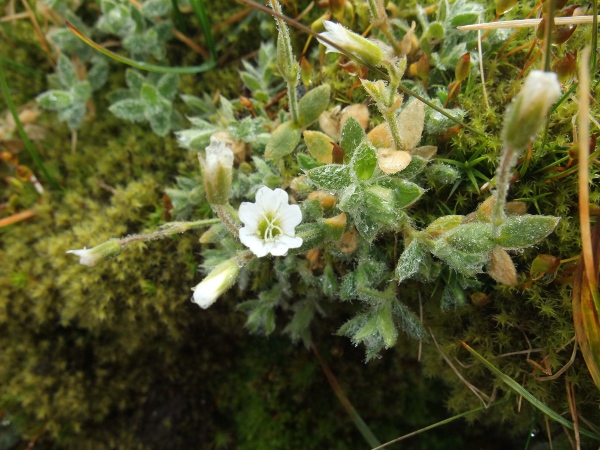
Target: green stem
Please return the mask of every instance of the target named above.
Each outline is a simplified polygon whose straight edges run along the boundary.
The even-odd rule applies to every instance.
[[[394,148],[397,150],[403,150],[402,139],[399,126],[398,121],[396,117],[396,111],[392,111],[394,112],[388,113],[383,115],[390,130],[392,138]]]
[[[505,146],[503,152],[500,164],[496,176],[496,182],[495,201],[493,206],[491,215],[492,229],[492,237],[496,238],[500,235],[501,227],[505,220],[506,216],[504,210],[504,208],[509,187],[511,172],[518,155],[517,150],[511,147]]]
[[[219,218],[219,219],[234,236],[237,237],[239,236],[239,228],[236,224],[231,216],[227,210],[226,205],[220,205],[212,204],[211,206]]]
[[[0,87],[4,95],[7,104],[22,140],[26,148],[34,162],[45,178],[54,189],[58,190],[61,188],[47,170],[37,150],[29,138],[25,130],[21,121],[20,121],[17,109],[12,99],[2,63],[0,60]]]
[[[141,241],[146,242],[161,239],[176,234],[180,234],[189,230],[205,227],[220,223],[221,219],[216,218],[212,219],[208,219],[191,222],[173,222],[163,225],[162,230],[147,234],[140,234],[128,236],[119,240],[119,244],[122,247],[134,242]]]
[[[208,71],[216,66],[216,60],[210,60],[198,66],[182,67],[177,67],[159,66],[134,60],[123,56],[109,50],[101,46],[84,35],[72,25],[68,22],[66,22],[67,27],[81,40],[96,50],[113,59],[126,65],[151,72],[164,73],[184,74],[197,73]]]

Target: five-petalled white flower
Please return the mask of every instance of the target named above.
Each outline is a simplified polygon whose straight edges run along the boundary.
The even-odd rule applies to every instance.
[[[258,257],[263,257],[270,253],[274,256],[284,256],[290,248],[297,248],[302,245],[303,239],[295,236],[295,228],[303,220],[299,205],[288,205],[289,198],[287,193],[281,189],[272,190],[267,187],[262,187],[256,192],[255,203],[243,202],[239,209],[239,218],[246,225],[239,230],[240,241],[245,245]]]

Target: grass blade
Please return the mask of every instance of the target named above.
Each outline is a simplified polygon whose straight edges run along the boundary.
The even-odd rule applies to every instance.
[[[212,61],[216,61],[217,57],[216,47],[214,41],[211,30],[210,22],[207,14],[204,0],[190,0],[191,5],[202,29],[208,49],[210,54],[210,58]]]
[[[456,420],[467,416],[476,412],[488,409],[491,407],[506,403],[509,399],[504,399],[491,403],[486,406],[481,406],[476,408],[454,416],[410,433],[400,437],[387,442],[379,446],[370,450],[379,450],[393,444],[411,437],[438,427],[452,422]]]
[[[569,429],[574,431],[574,424],[554,411],[534,396],[522,386],[510,377],[506,375],[491,363],[464,342],[461,340],[461,344],[479,361],[502,380],[506,384],[517,393],[522,396],[535,407],[550,418]],[[586,436],[595,440],[600,441],[600,436],[585,429],[580,429],[580,434]]]
[[[38,168],[52,188],[58,190],[61,188],[47,170],[36,148],[31,141],[28,136],[19,117],[17,109],[12,99],[6,78],[2,61],[0,61],[0,87],[6,100],[7,105],[12,115],[22,140],[31,157]]]
[[[323,360],[314,344],[310,344],[312,349],[335,394],[342,405],[367,443],[372,447],[376,447],[381,444],[356,410],[342,389],[334,375],[325,361]]]
[[[216,66],[216,61],[210,60],[198,66],[182,67],[176,67],[160,66],[134,60],[123,56],[109,50],[101,46],[84,35],[76,28],[68,22],[66,22],[66,26],[81,40],[96,50],[117,61],[133,67],[151,72],[181,74],[200,73],[210,70]]]

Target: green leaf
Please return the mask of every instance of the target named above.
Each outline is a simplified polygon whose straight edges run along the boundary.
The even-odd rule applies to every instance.
[[[127,99],[115,103],[109,107],[109,111],[119,118],[130,121],[135,122],[143,122],[146,118],[144,112],[145,109],[143,100],[138,99]]]
[[[179,79],[179,75],[170,73],[166,73],[160,78],[157,84],[157,88],[161,96],[169,100],[173,100],[177,92]]]
[[[145,77],[137,71],[132,69],[126,69],[125,73],[126,83],[129,88],[136,93],[140,91],[142,87],[142,85],[145,81]]]
[[[36,97],[36,100],[43,108],[51,110],[61,110],[66,108],[70,105],[72,101],[72,97],[68,92],[60,90],[51,90],[43,93]]]
[[[57,72],[60,82],[64,88],[68,89],[72,87],[79,82],[79,79],[71,61],[62,53],[59,57],[57,64]]]
[[[378,333],[378,315],[370,313],[368,318],[359,330],[352,336],[352,340],[357,343],[370,338],[374,335]]]
[[[377,185],[393,190],[395,197],[395,204],[397,208],[402,209],[411,205],[417,201],[424,193],[424,189],[412,182],[399,178],[386,178],[379,181]]]
[[[171,110],[166,108],[164,109],[158,109],[154,111],[148,116],[148,110],[146,110],[146,116],[150,123],[153,132],[159,136],[166,136],[171,128]]]
[[[442,24],[438,22],[432,22],[429,26],[427,32],[427,37],[431,39],[442,39],[444,36],[444,28]]]
[[[171,0],[147,0],[143,3],[141,11],[143,15],[149,18],[159,17],[163,17],[167,15],[171,10],[172,4]]]
[[[76,83],[71,89],[72,97],[74,102],[79,103],[85,103],[91,96],[92,91],[90,83],[87,80]]]
[[[344,161],[346,162],[350,161],[355,149],[362,143],[366,136],[364,131],[359,122],[353,117],[348,117],[341,131],[340,145],[344,151]]]
[[[307,126],[318,119],[319,115],[326,109],[329,104],[330,93],[331,91],[329,84],[324,84],[311,90],[299,101],[298,106],[299,115],[298,120],[298,124],[301,128]]]
[[[398,226],[402,217],[395,203],[395,199],[394,192],[390,189],[375,185],[367,187],[364,191],[364,203],[366,207],[361,209],[361,217],[368,215],[370,218],[382,225]]]
[[[304,138],[306,146],[313,157],[320,162],[328,164],[332,163],[332,152],[333,148],[332,139],[323,132],[306,130],[304,133]]]
[[[506,249],[519,249],[529,247],[535,244],[550,234],[558,224],[559,218],[551,216],[522,215],[518,216],[509,216],[502,226],[500,235],[495,241],[497,244]]]
[[[442,311],[448,311],[459,308],[463,306],[467,303],[467,297],[465,292],[458,282],[457,277],[452,277],[446,284],[442,293],[441,303],[441,307]]]
[[[482,254],[491,251],[496,245],[491,236],[491,224],[487,223],[475,222],[473,223],[462,224],[453,228],[445,234],[443,236],[447,243],[457,250],[467,253],[475,253]]]
[[[302,238],[303,242],[300,248],[292,249],[287,253],[290,255],[294,255],[304,253],[311,249],[322,245],[324,235],[323,224],[316,222],[318,223],[301,223],[296,229],[296,236]]]
[[[434,238],[446,233],[447,232],[461,224],[465,216],[457,215],[450,215],[448,216],[444,216],[437,219],[428,226],[423,232]]]
[[[301,134],[300,129],[293,122],[289,121],[281,124],[274,130],[265,148],[265,157],[269,159],[278,159],[293,152],[300,140]]]
[[[447,264],[451,269],[468,277],[471,277],[482,272],[482,266],[489,261],[489,253],[468,253],[457,249],[447,243],[445,239],[436,239],[431,250],[434,256],[435,256]]]
[[[377,165],[377,154],[374,148],[367,142],[363,142],[356,151],[352,159],[351,163],[356,175],[359,180],[366,180],[370,179]]]
[[[320,188],[327,190],[338,190],[346,188],[352,183],[351,170],[348,166],[337,164],[330,164],[309,170],[307,174],[308,179]]]
[[[311,156],[305,153],[297,153],[296,157],[298,164],[299,168],[304,171],[308,171],[309,170],[324,165]]]
[[[429,253],[425,247],[416,239],[412,239],[399,258],[395,271],[396,276],[399,284],[403,281],[412,277],[420,271],[422,265],[427,259]]]
[[[284,328],[283,332],[289,334],[293,342],[298,342],[301,338],[306,346],[310,346],[310,324],[314,316],[315,306],[314,302],[310,300],[304,300],[294,305],[296,311],[288,325]]]

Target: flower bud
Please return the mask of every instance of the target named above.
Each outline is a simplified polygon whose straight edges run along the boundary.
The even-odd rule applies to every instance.
[[[370,65],[377,66],[381,61],[383,57],[383,51],[377,44],[351,31],[339,24],[330,21],[324,20],[323,23],[327,31],[320,34],[323,38],[327,39],[351,54],[361,59]],[[326,52],[340,53],[340,50],[319,39],[319,40],[326,48]]]
[[[203,180],[206,197],[209,203],[217,205],[222,205],[227,203],[229,198],[232,180],[233,164],[234,157],[233,152],[225,143],[214,137],[211,137],[210,144],[206,149],[206,160],[199,156],[201,166],[203,174]]]
[[[455,68],[455,78],[458,83],[464,80],[468,77],[470,70],[470,53],[467,52],[460,57]]]
[[[220,264],[213,269],[206,278],[195,287],[192,301],[197,304],[202,308],[205,309],[212,305],[217,299],[235,283],[238,277],[240,269],[238,264],[233,258]]]
[[[75,254],[80,257],[79,263],[90,267],[110,257],[118,255],[121,251],[121,245],[118,240],[112,239],[104,243],[90,249],[70,250],[65,253]]]
[[[534,70],[528,76],[521,90],[507,111],[503,131],[503,140],[507,146],[517,149],[521,149],[527,146],[529,142],[537,133],[538,129],[551,107],[562,94],[556,73]]]

